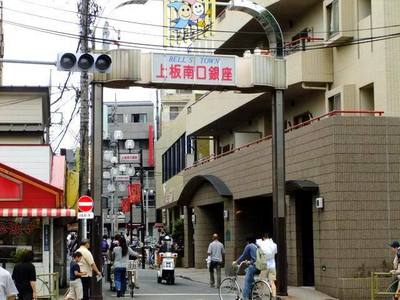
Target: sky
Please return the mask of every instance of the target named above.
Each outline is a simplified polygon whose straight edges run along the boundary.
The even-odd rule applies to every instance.
[[[75,52],[78,44],[78,39],[65,37],[61,33],[79,34],[79,21],[77,13],[77,3],[81,0],[3,0],[4,59],[39,61],[57,61],[57,53],[70,51]],[[142,5],[132,5],[121,8],[115,9],[124,0],[95,0],[102,8],[101,16],[109,18],[108,22],[112,28],[109,39],[118,39],[117,31],[120,30],[120,39],[123,41],[162,45],[162,26],[163,17],[161,1],[154,0]],[[3,86],[51,86],[51,102],[54,102],[59,96],[69,72],[57,71],[56,66],[27,64],[16,64],[4,63],[3,68]],[[75,105],[75,89],[79,87],[79,73],[74,73],[71,77],[61,100],[51,107],[52,114],[51,139],[54,151],[60,142],[59,148],[74,148],[78,146],[79,140],[79,114],[75,113],[69,129],[60,143],[63,131],[70,118]],[[155,101],[155,90],[135,87],[126,90],[120,90],[104,89],[104,101],[125,101],[146,100]],[[96,23],[96,37],[101,37],[105,19],[99,17]],[[141,25],[136,23],[153,24],[160,26],[153,26]],[[98,43],[95,48],[102,48]],[[111,49],[117,47],[111,45]],[[118,20],[130,21],[123,22]]]

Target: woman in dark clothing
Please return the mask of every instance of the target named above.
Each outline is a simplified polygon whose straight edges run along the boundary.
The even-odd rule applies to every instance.
[[[22,262],[16,264],[13,271],[12,277],[14,281],[18,291],[19,292],[18,297],[19,300],[29,300],[36,299],[36,272],[35,267],[32,263],[33,259],[33,251],[27,251],[22,257]]]

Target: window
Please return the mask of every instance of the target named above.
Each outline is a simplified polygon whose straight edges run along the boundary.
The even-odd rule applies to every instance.
[[[181,108],[179,107],[175,107],[171,106],[170,109],[170,120],[175,120],[179,114],[179,113],[181,110]]]
[[[336,110],[341,110],[341,95],[340,93],[328,98],[328,106],[329,112]]]
[[[339,33],[339,0],[334,0],[332,3],[327,6],[328,26],[329,38]]]
[[[123,114],[115,114],[115,122],[119,123],[123,123]]]
[[[108,117],[108,122],[111,123],[115,123],[113,122],[119,123],[123,123],[123,114],[109,114]]]
[[[359,3],[359,20],[361,20],[365,18],[366,17],[371,15],[371,0],[359,0],[358,5]]]
[[[132,114],[131,117],[131,122],[134,123],[147,123],[147,114],[143,113],[138,113],[140,114]]]
[[[25,248],[33,251],[34,255],[34,262],[42,262],[42,223],[40,218],[1,218],[0,223],[0,240],[3,242],[0,246],[0,257],[12,259],[17,248]]]
[[[312,119],[313,116],[312,116],[311,112],[308,111],[304,113],[298,115],[293,118],[294,124],[295,125],[297,125],[305,122],[311,119]]]
[[[360,94],[360,109],[363,110],[373,110],[375,109],[374,96],[374,84],[372,83],[370,84],[365,86],[361,88],[360,89],[359,96]]]
[[[186,167],[186,163],[185,158],[186,158],[185,147],[185,141],[186,139],[184,134],[162,155],[163,175],[162,173],[163,182],[167,181],[181,171]]]

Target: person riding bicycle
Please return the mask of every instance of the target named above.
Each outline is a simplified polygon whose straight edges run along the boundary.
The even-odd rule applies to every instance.
[[[245,271],[246,275],[245,274],[243,293],[243,300],[249,300],[250,296],[251,289],[253,285],[254,281],[254,275],[256,274],[257,270],[254,264],[256,260],[257,250],[256,239],[252,237],[249,237],[246,239],[247,243],[243,252],[237,260],[232,263],[234,265],[239,264],[245,260],[249,264]]]

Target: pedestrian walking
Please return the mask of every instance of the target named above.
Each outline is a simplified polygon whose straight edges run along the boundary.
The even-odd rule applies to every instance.
[[[256,241],[257,244],[264,253],[266,257],[266,263],[267,269],[261,271],[260,276],[262,278],[268,279],[271,286],[272,291],[272,295],[275,299],[276,295],[276,283],[275,285],[276,277],[276,269],[275,256],[277,253],[277,244],[270,237],[268,233],[264,233],[261,239]]]
[[[122,237],[119,240],[119,245],[114,248],[113,251],[114,271],[115,285],[117,292],[117,297],[123,297],[125,293],[126,289],[126,273],[129,261],[129,256],[139,257],[139,254],[127,246],[126,238]]]
[[[89,250],[90,246],[90,241],[87,239],[83,239],[80,244],[81,245],[76,252],[80,252],[82,254],[82,258],[79,264],[81,271],[85,273],[85,275],[81,276],[82,285],[83,289],[83,297],[82,299],[86,300],[90,299],[90,289],[93,271],[98,275],[96,276],[101,276],[101,272],[98,269],[94,261],[93,256]]]
[[[209,245],[208,249],[207,254],[210,258],[209,268],[210,278],[210,285],[211,287],[215,287],[214,269],[216,270],[217,278],[217,287],[218,289],[221,283],[221,268],[223,264],[225,251],[224,246],[219,240],[218,234],[214,233],[212,237],[212,241]]]
[[[393,266],[393,270],[389,271],[396,277],[394,277],[390,286],[390,292],[395,293],[394,297],[393,298],[394,300],[398,300],[400,295],[400,243],[397,241],[393,241],[390,245],[392,252],[394,255]]]
[[[18,293],[18,291],[12,278],[10,273],[6,270],[0,266],[0,300],[15,300]]]
[[[257,250],[258,248],[256,244],[256,238],[250,237],[246,239],[247,243],[245,247],[243,252],[237,260],[233,262],[233,265],[238,264],[244,261],[248,262],[248,266],[245,271],[245,275],[243,293],[243,300],[249,300],[250,298],[251,287],[253,286],[254,280],[254,276],[257,272],[255,265],[256,258],[257,254]]]
[[[13,270],[12,277],[15,283],[16,287],[18,291],[18,300],[29,300],[36,299],[36,272],[35,267],[32,262],[33,262],[33,251],[26,251],[22,256],[22,261],[16,264]]]
[[[83,289],[82,285],[81,276],[83,276],[87,274],[85,272],[81,272],[80,269],[79,262],[80,262],[82,258],[82,254],[78,251],[74,253],[73,254],[73,259],[70,264],[70,287],[68,292],[64,299],[67,300],[81,300],[83,297]]]

